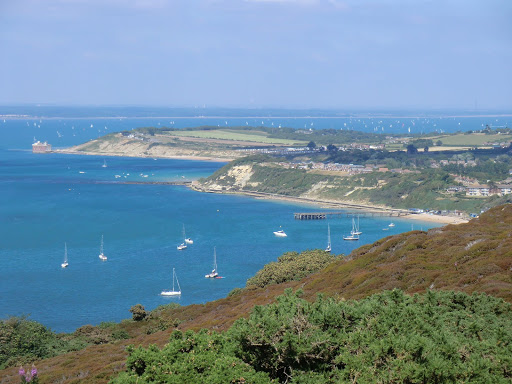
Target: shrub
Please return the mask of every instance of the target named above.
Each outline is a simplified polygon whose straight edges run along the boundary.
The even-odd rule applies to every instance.
[[[323,268],[335,260],[335,256],[322,250],[309,250],[301,253],[293,252],[288,252],[279,257],[277,262],[272,262],[266,265],[251,278],[247,282],[247,287],[254,285],[260,287],[264,287],[270,284],[274,284],[300,279]]]
[[[130,312],[132,313],[132,317],[134,321],[140,321],[144,320],[147,316],[148,314],[145,310],[144,306],[143,306],[140,304],[136,304],[130,308]]]

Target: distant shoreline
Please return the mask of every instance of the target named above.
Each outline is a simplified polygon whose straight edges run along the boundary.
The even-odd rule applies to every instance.
[[[411,119],[434,118],[479,118],[508,117],[512,117],[512,113],[505,113],[503,114],[462,115],[401,115],[399,114],[395,115],[377,114],[373,115],[365,114],[357,114],[342,116],[222,116],[224,115],[206,116],[201,115],[199,116],[99,116],[85,117],[41,116],[19,115],[0,115],[1,119],[11,120],[20,119],[41,119],[50,120],[54,119],[93,120],[103,119],[107,120],[128,119],[340,119],[363,118],[394,118]]]

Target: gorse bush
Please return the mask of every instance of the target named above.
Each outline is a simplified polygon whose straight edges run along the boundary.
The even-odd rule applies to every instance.
[[[275,303],[264,306],[256,306],[248,319],[239,319],[225,334],[204,330],[197,333],[190,331],[173,333],[169,343],[161,350],[155,347],[131,349],[127,364],[127,371],[119,375],[112,383],[182,383],[271,383],[339,383],[352,382],[369,383],[380,382],[413,383],[472,382],[510,382],[512,378],[512,310],[510,304],[484,294],[469,295],[450,291],[429,292],[421,295],[407,296],[401,290],[386,291],[358,301],[338,301],[320,296],[312,303],[300,298],[301,292],[288,290]]]
[[[278,262],[271,262],[267,264],[252,277],[247,282],[247,287],[252,286],[263,287],[272,284],[282,283],[287,281],[298,280],[315,272],[320,270],[335,260],[335,256],[322,250],[310,250],[299,253],[295,252],[287,252],[278,258]]]
[[[26,364],[41,359],[54,356],[60,353],[69,351],[73,349],[71,344],[59,339],[58,336],[49,329],[37,322],[28,320],[23,317],[12,317],[0,322],[0,369],[11,366]]]

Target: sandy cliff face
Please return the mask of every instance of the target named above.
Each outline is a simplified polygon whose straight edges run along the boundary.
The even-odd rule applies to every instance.
[[[214,181],[210,181],[204,184],[205,187],[211,190],[220,190],[243,189],[247,188],[250,189],[254,183],[249,183],[250,178],[254,173],[251,165],[239,165],[232,167],[224,174]]]
[[[232,151],[219,151],[209,150],[211,151],[202,150],[200,146],[197,149],[187,148],[177,145],[166,145],[161,143],[131,138],[125,137],[120,134],[110,137],[106,137],[88,142],[68,149],[59,150],[58,152],[112,156],[143,157],[166,158],[186,158],[202,160],[210,160],[229,161],[238,155]]]

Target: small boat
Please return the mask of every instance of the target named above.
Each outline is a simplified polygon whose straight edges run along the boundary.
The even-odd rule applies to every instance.
[[[352,241],[350,240],[354,241],[359,240],[359,235],[355,234],[356,230],[355,221],[353,217],[352,220],[352,230],[350,235],[346,236],[343,237],[343,240]]]
[[[105,261],[107,260],[107,258],[104,254],[103,249],[103,236],[102,234],[101,242],[99,258],[100,260]]]
[[[193,240],[190,238],[186,238],[185,233],[185,228],[183,224],[183,232],[184,242],[187,244],[193,244]]]
[[[328,223],[328,242],[327,246],[325,250],[327,252],[331,252],[331,242],[330,231],[330,227]]]
[[[211,273],[205,275],[205,278],[217,278],[218,276],[217,268],[216,257],[216,249],[214,246],[214,256],[213,269],[211,272]]]
[[[275,231],[274,230],[273,234],[278,237],[287,237],[287,234],[283,231],[285,230],[279,229],[281,230]]]
[[[167,290],[162,291],[160,295],[165,296],[180,296],[181,294],[181,290],[178,279],[175,273],[175,269],[173,268],[172,288],[172,290]],[[176,292],[175,287],[175,280],[178,287],[178,289]]]
[[[391,222],[388,226],[390,227],[394,227],[395,225],[395,224]]]
[[[65,249],[64,260],[62,264],[61,265],[62,268],[64,268],[68,267],[68,263],[67,250],[67,245],[65,242]]]
[[[104,162],[102,166],[104,168],[108,167],[107,166],[106,160],[104,160]]]

